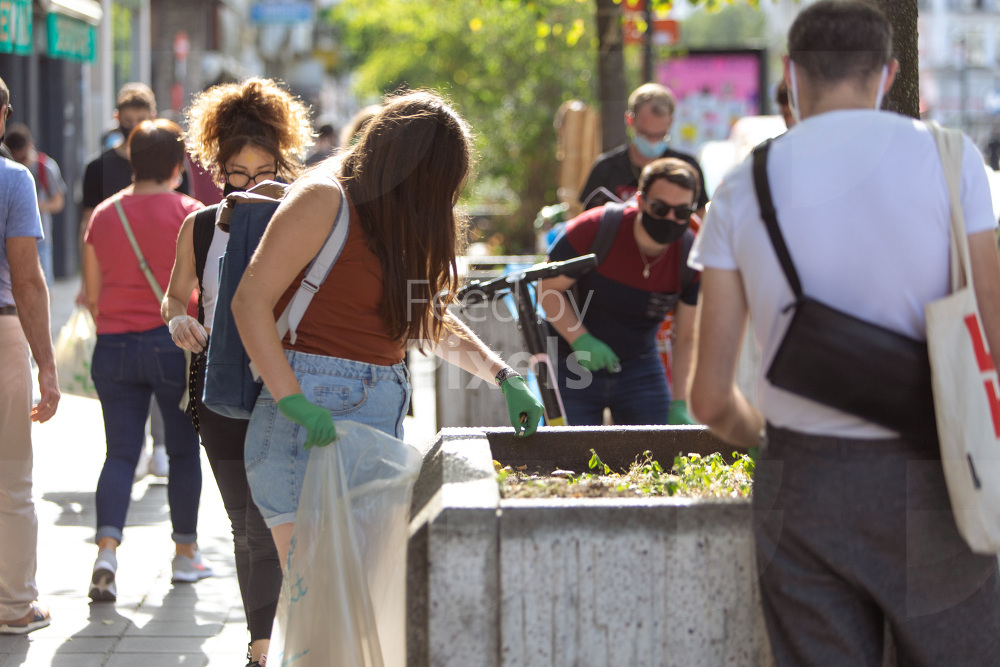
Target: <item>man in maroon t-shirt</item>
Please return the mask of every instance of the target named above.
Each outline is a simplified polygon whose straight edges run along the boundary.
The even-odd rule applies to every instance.
[[[578,279],[563,276],[539,282],[539,299],[558,343],[556,377],[569,425],[601,425],[605,408],[610,408],[615,424],[693,424],[686,410],[686,385],[692,357],[699,273],[687,268],[687,256],[695,236],[689,227],[699,202],[700,181],[694,169],[681,159],[666,158],[650,162],[641,173],[636,207],[627,206],[607,255],[596,268]],[[603,209],[593,209],[570,221],[550,252],[549,260],[559,261],[589,253],[600,225]],[[674,393],[672,398],[656,343],[656,334],[666,314],[676,306],[673,367]]]

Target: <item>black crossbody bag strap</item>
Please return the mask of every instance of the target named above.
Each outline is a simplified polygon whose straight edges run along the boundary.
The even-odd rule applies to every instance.
[[[762,217],[781,267],[797,300],[785,309],[794,311],[765,377],[775,387],[895,430],[916,441],[933,440],[936,432],[929,360],[925,343],[832,307],[804,295],[799,278],[778,225],[769,186],[766,168],[769,143],[764,143],[753,150],[753,179]]]
[[[767,170],[767,158],[771,143],[770,139],[753,148],[753,180],[761,214],[780,264],[797,301],[802,301],[803,293],[800,280],[782,234],[776,218],[776,213],[771,195]]]

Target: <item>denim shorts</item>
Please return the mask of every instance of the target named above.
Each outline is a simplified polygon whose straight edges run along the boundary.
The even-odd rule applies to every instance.
[[[297,378],[303,394],[309,401],[329,410],[334,420],[350,420],[371,426],[399,439],[403,438],[403,420],[407,412],[411,391],[408,371],[404,362],[390,366],[382,366],[338,358],[286,350],[286,356]],[[304,448],[307,435],[306,428],[283,417],[266,385],[256,402],[249,424],[245,447],[245,460],[248,480],[254,501],[270,528],[294,521],[310,451]]]

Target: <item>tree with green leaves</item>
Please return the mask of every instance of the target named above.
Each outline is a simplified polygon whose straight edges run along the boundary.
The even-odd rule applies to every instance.
[[[465,0],[344,0],[329,14],[345,54],[341,64],[353,73],[358,96],[365,102],[377,100],[382,94],[405,88],[432,88],[448,95],[475,129],[479,161],[472,199],[479,203],[515,203],[508,223],[497,225],[506,238],[505,251],[519,251],[533,247],[532,221],[541,206],[555,202],[556,169],[554,117],[561,102],[578,98],[593,103],[596,80],[595,37],[590,0],[545,0],[537,3],[518,0],[494,0],[472,3]]]
[[[601,111],[603,144],[608,148],[625,142],[623,118],[629,89],[622,33],[622,0],[406,0],[343,0],[326,14],[343,50],[338,66],[353,75],[358,96],[365,102],[377,101],[383,94],[400,89],[431,88],[448,95],[475,128],[480,161],[474,191],[465,198],[479,203],[504,205],[512,214],[490,230],[503,233],[507,241],[503,250],[514,252],[532,247],[532,220],[541,206],[555,202],[556,134],[553,123],[559,104],[570,99],[581,99]],[[888,100],[891,109],[917,115],[916,0],[877,0],[896,27],[896,53],[901,63],[900,74]],[[741,5],[756,8],[758,0],[695,0],[710,10]],[[650,0],[653,12],[668,11],[670,0]],[[648,27],[640,18],[639,29]]]

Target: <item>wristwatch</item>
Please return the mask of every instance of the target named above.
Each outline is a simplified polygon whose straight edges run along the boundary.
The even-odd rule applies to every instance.
[[[495,376],[496,386],[501,387],[504,381],[511,377],[523,377],[511,367],[508,366],[501,369]]]

